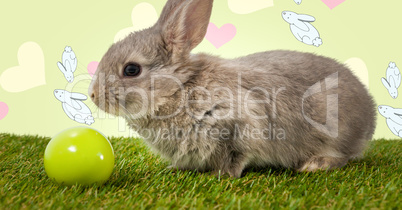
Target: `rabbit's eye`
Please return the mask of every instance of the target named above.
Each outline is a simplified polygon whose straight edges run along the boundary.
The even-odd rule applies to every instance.
[[[131,64],[126,65],[126,67],[124,69],[123,75],[127,77],[136,77],[140,75],[141,73],[141,66],[137,64],[129,63]]]

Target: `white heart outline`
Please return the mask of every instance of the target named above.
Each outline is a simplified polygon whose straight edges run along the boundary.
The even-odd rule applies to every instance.
[[[150,27],[156,23],[158,19],[158,15],[156,11],[155,7],[148,3],[144,2],[138,4],[133,8],[131,16],[133,26],[126,28],[121,30],[115,35],[114,40],[115,43],[123,39],[128,36],[131,32],[137,31]],[[142,18],[137,18],[140,17]],[[137,21],[140,20],[142,21]]]
[[[45,69],[45,60],[43,51],[40,46],[40,45],[35,42],[25,42],[19,47],[17,56],[18,58],[18,65],[7,69],[0,75],[0,84],[5,91],[12,92],[22,92],[36,87],[41,86],[46,84]]]

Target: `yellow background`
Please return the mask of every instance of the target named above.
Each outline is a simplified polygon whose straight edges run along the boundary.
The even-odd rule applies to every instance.
[[[88,78],[74,87],[74,91],[86,94],[89,80],[86,67],[92,61],[98,61],[113,42],[116,34],[124,28],[134,27],[131,18],[133,7],[144,2],[151,4],[159,15],[166,0],[80,1],[76,0],[64,1],[55,0],[3,1],[0,5],[0,20],[1,26],[0,49],[1,54],[0,65],[0,75],[8,69],[19,65],[17,55],[19,47],[27,42],[35,42],[40,46],[44,55],[46,84],[20,92],[10,92],[0,86],[0,101],[8,104],[10,110],[7,116],[0,121],[0,132],[23,134],[34,134],[51,136],[69,127],[81,125],[67,118],[61,107],[61,103],[53,96],[53,89],[66,89],[67,82],[55,64],[60,60],[65,46],[71,46],[78,58],[78,68],[74,75]],[[310,52],[334,58],[343,63],[351,58],[360,58],[368,69],[369,87],[378,105],[387,105],[402,109],[402,96],[392,99],[382,84],[380,79],[385,76],[389,61],[395,62],[402,70],[402,26],[399,13],[402,6],[402,2],[394,0],[379,1],[367,0],[347,0],[332,10],[319,0],[303,0],[301,5],[295,4],[293,0],[276,0],[272,6],[247,14],[235,14],[228,6],[228,0],[215,0],[211,21],[219,27],[229,22],[237,27],[237,33],[234,39],[217,49],[205,39],[193,52],[207,52],[227,58],[237,57],[255,52],[279,49],[287,49]],[[319,31],[324,44],[318,48],[304,44],[296,40],[290,31],[289,26],[282,18],[280,13],[285,10],[293,11],[300,14],[308,14],[317,18],[313,24]],[[124,121],[106,115],[106,119],[97,119],[93,126],[107,135],[120,136],[130,135],[130,131],[124,126]],[[378,115],[375,138],[397,138],[388,128],[383,117]],[[96,111],[94,106],[88,99],[85,103],[92,109],[96,118],[105,114]],[[24,80],[24,74],[9,79],[17,84]],[[138,14],[144,17],[137,22],[146,21],[150,14]],[[359,67],[360,74],[364,75],[364,68]],[[250,2],[255,0],[243,1]],[[34,67],[30,70],[35,71]]]

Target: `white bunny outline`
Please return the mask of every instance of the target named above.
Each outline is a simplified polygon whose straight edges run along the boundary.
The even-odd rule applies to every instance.
[[[74,79],[74,73],[77,67],[78,62],[77,59],[77,58],[74,52],[70,46],[66,46],[63,52],[62,57],[62,64],[61,62],[57,62],[58,67],[59,69],[64,75],[66,79],[69,83],[72,83]]]
[[[394,62],[390,62],[386,71],[386,78],[381,78],[382,83],[389,93],[392,98],[395,99],[398,97],[398,88],[400,87],[401,83],[401,75],[400,71]]]
[[[378,110],[381,115],[386,118],[386,122],[388,126],[388,127],[391,131],[391,132],[397,136],[402,138],[402,109],[396,108],[394,108],[390,106],[384,105],[380,105],[379,107],[378,105]]]
[[[87,96],[81,93],[74,93],[76,92],[71,93],[68,91],[59,89],[55,89],[57,90],[54,90],[54,94],[55,98],[61,102],[62,102],[62,106],[64,111],[69,118],[79,123],[90,125],[94,123],[95,122],[91,111],[88,107],[83,101],[87,100]]]
[[[281,13],[282,17],[286,22],[290,24],[290,27],[291,31],[296,38],[299,41],[309,45],[313,45],[317,47],[321,46],[323,44],[318,31],[318,30],[310,23],[315,21],[316,20],[313,16],[305,14],[298,14],[294,12],[290,11],[284,11]]]

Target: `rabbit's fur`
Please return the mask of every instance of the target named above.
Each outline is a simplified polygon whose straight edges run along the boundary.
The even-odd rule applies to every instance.
[[[211,171],[236,177],[240,177],[244,168],[250,166],[280,166],[303,171],[312,171],[320,169],[328,169],[345,165],[348,160],[360,154],[367,140],[371,139],[375,128],[375,106],[371,97],[365,87],[345,66],[331,59],[306,53],[287,51],[275,51],[258,53],[236,59],[228,60],[205,54],[190,55],[190,51],[203,40],[211,13],[213,0],[168,0],[159,20],[153,27],[133,34],[112,46],[103,57],[89,89],[89,93],[94,103],[107,112],[124,117],[131,128],[138,132],[153,149],[172,162],[172,168]],[[142,65],[142,74],[137,77],[124,77],[123,72],[127,63],[136,63]],[[325,133],[322,127],[313,126],[306,118],[325,126],[332,134]],[[303,98],[309,90],[316,93],[309,97]],[[246,135],[247,131],[263,131],[259,133]],[[326,97],[331,94],[337,96],[338,102],[334,101],[334,97]],[[321,92],[321,87],[334,87]],[[331,111],[327,117],[327,108]],[[338,123],[327,123],[332,120]]]

